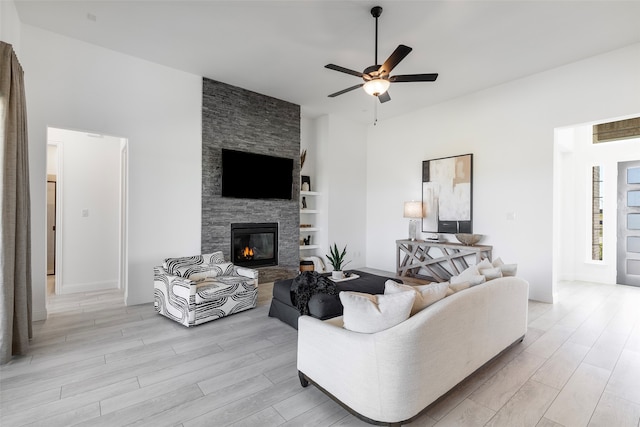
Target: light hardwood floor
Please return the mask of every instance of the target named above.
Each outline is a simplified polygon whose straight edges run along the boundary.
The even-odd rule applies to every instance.
[[[365,425],[313,387],[300,388],[296,368],[296,331],[280,321],[267,317],[272,285],[260,285],[258,308],[189,329],[155,314],[152,304],[124,307],[121,293],[114,291],[49,297],[49,319],[35,324],[31,353],[0,368],[0,423],[3,427],[29,425],[56,426],[119,426],[123,425],[166,426],[358,426]],[[529,332],[522,342],[460,384],[411,425],[420,426],[640,426],[640,288],[571,282],[559,285],[559,302],[553,305],[529,302]]]

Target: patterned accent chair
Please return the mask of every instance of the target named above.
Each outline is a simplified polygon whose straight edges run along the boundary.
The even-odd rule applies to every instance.
[[[167,258],[161,266],[154,267],[154,305],[158,313],[188,327],[200,324],[255,307],[257,300],[258,270],[240,267],[224,260],[223,252],[219,251],[209,254],[178,258]]]

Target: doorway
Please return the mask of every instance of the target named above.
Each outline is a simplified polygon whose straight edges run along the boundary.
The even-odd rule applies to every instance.
[[[554,202],[554,223],[553,266],[554,282],[565,280],[613,284],[620,283],[618,259],[619,244],[623,244],[626,249],[628,241],[619,238],[618,227],[626,224],[626,215],[623,223],[617,212],[621,202],[618,195],[619,163],[637,161],[640,144],[640,137],[633,136],[613,141],[594,141],[594,127],[600,124],[591,122],[555,129],[553,198]],[[600,256],[593,256],[596,242]],[[598,174],[597,179],[593,173],[597,168]],[[601,236],[595,236],[596,232],[601,232]],[[623,117],[616,120],[627,120]],[[631,239],[632,244],[638,241]],[[638,265],[631,261],[632,266]]]
[[[91,293],[112,289],[121,289],[124,298],[127,288],[126,262],[127,180],[126,154],[128,141],[124,138],[57,128],[48,128],[47,176],[48,182],[47,221],[52,223],[47,229],[47,282],[55,283],[55,291],[47,295]]]
[[[618,162],[618,224],[617,231],[618,235],[617,244],[617,284],[640,286],[640,161]]]

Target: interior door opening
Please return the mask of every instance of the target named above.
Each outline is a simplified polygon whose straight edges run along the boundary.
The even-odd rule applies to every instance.
[[[127,151],[128,141],[124,138],[50,127],[47,133],[47,171],[48,183],[47,220],[52,223],[47,229],[47,265],[48,282],[52,283],[54,291],[46,294],[64,294],[90,292],[111,289],[122,289],[124,298],[127,292],[127,264],[126,259],[127,247]]]

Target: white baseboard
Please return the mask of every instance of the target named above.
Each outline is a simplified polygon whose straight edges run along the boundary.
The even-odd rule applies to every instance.
[[[62,284],[61,289],[61,294],[67,294],[96,291],[112,289],[118,289],[118,283],[116,279],[111,281],[93,282],[88,283],[72,284]]]

